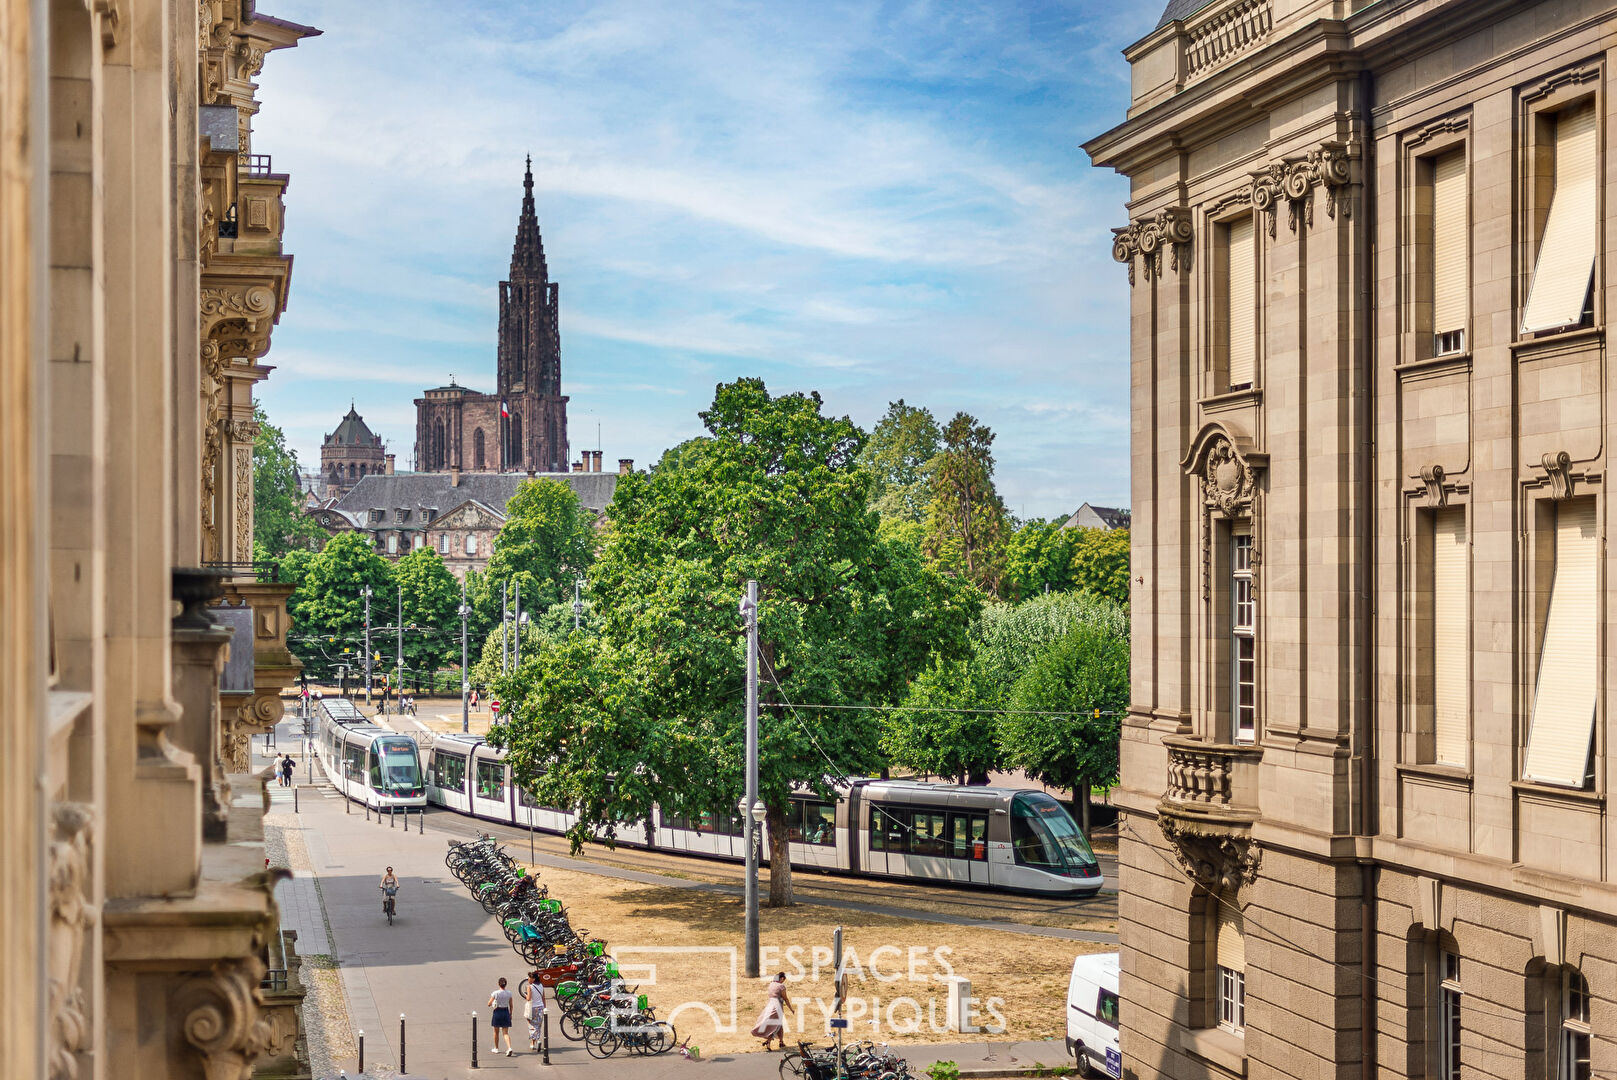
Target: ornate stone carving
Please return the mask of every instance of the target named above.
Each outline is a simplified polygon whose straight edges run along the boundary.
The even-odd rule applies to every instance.
[[[255,77],[261,73],[266,55],[265,50],[246,41],[239,41],[233,51],[239,62],[238,71],[238,79],[245,80]]]
[[[53,835],[49,848],[47,878],[50,920],[47,956],[49,986],[50,1033],[48,1058],[49,1080],[78,1080],[78,1055],[89,1045],[89,1028],[80,976],[85,935],[96,921],[96,909],[85,900],[85,885],[89,870],[93,809],[81,803],[59,803],[52,808]]]
[[[240,444],[251,444],[259,432],[259,426],[255,421],[247,419],[233,419],[226,422],[226,431],[233,442]]]
[[[1547,96],[1564,87],[1575,86],[1596,80],[1600,77],[1601,69],[1598,65],[1593,63],[1577,66],[1557,72],[1544,79],[1536,86],[1522,93],[1522,101],[1529,102]]]
[[[1234,833],[1215,827],[1166,815],[1158,818],[1159,828],[1171,847],[1182,870],[1195,883],[1210,892],[1224,892],[1255,881],[1261,861],[1261,849],[1245,833]]]
[[[1209,450],[1202,476],[1204,497],[1208,502],[1232,517],[1250,505],[1254,487],[1253,473],[1227,439],[1219,439]]]
[[[249,1080],[254,1060],[280,1043],[284,1035],[259,1012],[262,1002],[260,984],[266,967],[256,955],[219,963],[210,974],[190,979],[176,991],[174,1014],[180,1017],[180,1030],[186,1042],[198,1052],[206,1080]]]
[[[1334,220],[1340,207],[1345,219],[1350,216],[1350,207],[1345,198],[1346,188],[1351,181],[1351,152],[1347,144],[1328,140],[1304,156],[1272,163],[1252,174],[1251,196],[1253,205],[1267,214],[1269,236],[1275,237],[1279,202],[1285,201],[1288,211],[1288,226],[1293,232],[1297,231],[1299,216],[1311,228],[1313,223],[1313,193],[1316,186],[1325,188],[1328,216]]]
[[[1420,480],[1424,486],[1426,505],[1432,508],[1443,508],[1447,502],[1447,492],[1444,485],[1445,472],[1442,466],[1434,464],[1421,468],[1414,478]]]
[[[1182,207],[1165,207],[1154,216],[1133,223],[1126,228],[1114,230],[1113,259],[1127,264],[1131,285],[1135,282],[1135,256],[1141,256],[1147,281],[1162,274],[1164,249],[1166,249],[1170,268],[1177,271],[1190,269],[1190,246],[1194,233],[1189,211]]]
[[[252,521],[253,513],[252,490],[252,449],[250,443],[235,446],[234,503],[235,548],[234,557],[237,562],[246,563],[252,561]]]
[[[1557,500],[1569,498],[1573,494],[1574,478],[1571,471],[1572,462],[1569,453],[1564,451],[1544,454],[1541,460],[1541,467],[1545,474],[1550,487],[1551,498]]]

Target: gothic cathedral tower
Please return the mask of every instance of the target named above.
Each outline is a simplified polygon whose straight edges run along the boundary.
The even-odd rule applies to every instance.
[[[501,422],[501,470],[555,472],[567,470],[568,450],[566,407],[568,398],[561,394],[561,364],[559,334],[559,285],[549,280],[541,235],[536,216],[530,156],[524,178],[524,195],[514,243],[508,280],[500,283],[497,374],[497,395],[504,404]]]

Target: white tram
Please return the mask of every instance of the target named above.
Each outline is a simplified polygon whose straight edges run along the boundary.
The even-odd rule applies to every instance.
[[[316,744],[323,768],[335,787],[345,795],[379,809],[394,807],[425,807],[428,796],[421,768],[419,751],[415,738],[372,724],[347,698],[325,698],[316,704],[317,721]]]
[[[835,802],[806,791],[793,794],[787,818],[788,849],[793,866],[854,874],[1050,894],[1091,895],[1105,882],[1084,834],[1062,804],[1041,791],[857,778],[839,790]],[[577,821],[568,810],[539,806],[512,778],[503,753],[475,735],[439,736],[430,751],[426,791],[431,802],[474,817],[561,834]],[[657,808],[653,822],[626,823],[615,828],[616,841],[625,845],[734,860],[746,858],[741,818],[734,808],[720,808],[693,816],[672,815]],[[769,849],[766,831],[763,843],[764,862]]]

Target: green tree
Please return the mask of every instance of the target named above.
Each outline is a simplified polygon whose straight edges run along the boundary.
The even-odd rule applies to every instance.
[[[1078,587],[1126,606],[1130,601],[1130,535],[1128,530],[1076,529],[1066,531],[1078,533],[1071,561],[1073,582]]]
[[[254,558],[258,561],[276,561],[289,550],[315,548],[326,539],[326,532],[304,513],[295,452],[287,448],[283,431],[270,422],[261,405],[254,403],[254,419],[259,429],[254,439]]]
[[[997,688],[974,657],[940,657],[913,681],[901,707],[886,715],[880,747],[894,765],[911,771],[954,779],[961,783],[986,783],[989,771],[998,768],[1001,756],[998,739],[1000,702]]]
[[[926,553],[952,573],[968,579],[989,595],[1000,595],[1003,577],[1004,546],[1008,515],[993,483],[992,430],[961,411],[942,430],[943,447],[929,465],[932,498],[928,507]]]
[[[1012,601],[1030,598],[1048,592],[1064,591],[1073,587],[1073,557],[1077,543],[1076,530],[1063,529],[1061,521],[1046,522],[1040,518],[1023,523],[1009,535],[1005,546],[1004,580],[1007,593]]]
[[[941,431],[931,412],[923,407],[912,407],[900,399],[890,404],[887,412],[874,428],[858,456],[859,461],[871,475],[871,506],[885,519],[916,522],[925,521],[931,498],[928,468],[941,447]]]
[[[513,600],[518,589],[523,609],[537,611],[573,598],[575,579],[590,567],[595,541],[591,515],[583,508],[571,486],[557,479],[523,481],[506,506],[507,519],[495,539],[493,551],[485,571],[467,582],[481,620],[474,629],[479,640],[498,625],[501,609],[501,585],[508,585],[508,599]]]
[[[459,660],[459,621],[460,585],[435,549],[424,546],[416,548],[393,564],[396,599],[401,588],[404,625],[404,661],[407,668],[429,675],[445,664],[456,664]],[[388,623],[394,622],[399,614],[396,600],[394,606],[386,609]]]
[[[348,664],[351,671],[363,670],[364,586],[372,587],[373,622],[387,624],[394,594],[392,565],[375,553],[371,540],[363,533],[345,532],[332,537],[323,550],[309,561],[302,582],[290,597],[289,610],[297,630],[298,656],[315,672],[328,676],[338,664]]]
[[[1000,744],[1006,763],[1045,783],[1072,789],[1079,800],[1084,828],[1089,829],[1091,788],[1112,783],[1117,776],[1120,721],[1129,699],[1129,639],[1100,620],[1079,623],[1019,675],[1009,695],[1009,708],[1000,727]]]
[[[633,820],[649,811],[649,795],[675,813],[732,808],[743,791],[744,633],[736,605],[748,578],[758,580],[761,672],[760,791],[772,837],[770,904],[792,902],[784,818],[793,784],[805,784],[826,793],[838,779],[878,767],[879,717],[871,711],[792,708],[793,704],[890,705],[940,644],[959,648],[977,604],[976,594],[930,569],[913,547],[880,536],[877,515],[868,510],[869,475],[855,462],[862,436],[849,420],[823,416],[818,394],[770,396],[762,380],[745,379],[718,387],[712,407],[700,414],[709,434],[681,447],[678,466],[619,481],[604,545],[590,578],[602,632],[547,644],[500,688],[519,713],[497,737],[510,743],[521,776],[548,792],[591,793],[575,841],[597,825]],[[616,732],[619,750],[584,755],[578,748],[606,732]],[[630,791],[606,785],[602,772],[634,777]],[[568,710],[562,719],[536,719],[547,708]],[[579,674],[568,684],[555,665],[569,665]],[[571,687],[568,702],[556,700],[556,684]],[[564,720],[574,740],[562,745]]]

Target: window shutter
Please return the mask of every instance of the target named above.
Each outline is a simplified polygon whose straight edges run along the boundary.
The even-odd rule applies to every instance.
[[[1467,531],[1464,507],[1455,507],[1438,512],[1434,517],[1433,599],[1434,619],[1433,661],[1434,674],[1435,763],[1462,766],[1467,765],[1468,721],[1469,712]]]
[[[1440,334],[1465,329],[1467,312],[1468,228],[1465,152],[1461,150],[1440,156],[1433,164],[1433,333]]]
[[[1526,779],[1577,787],[1584,786],[1592,740],[1597,685],[1597,591],[1599,542],[1594,499],[1586,498],[1560,504],[1557,508],[1554,576],[1540,656],[1537,683],[1523,774]]]
[[[1567,111],[1557,116],[1555,140],[1555,187],[1521,329],[1529,333],[1580,323],[1591,283],[1597,240],[1596,204],[1597,136],[1593,104]]]
[[[1228,373],[1230,388],[1249,386],[1254,382],[1256,353],[1255,334],[1255,301],[1256,271],[1253,221],[1249,215],[1231,222],[1227,227],[1227,281]]]
[[[1214,896],[1213,900],[1217,904],[1216,947],[1217,966],[1232,971],[1245,973],[1244,919],[1233,899]]]

